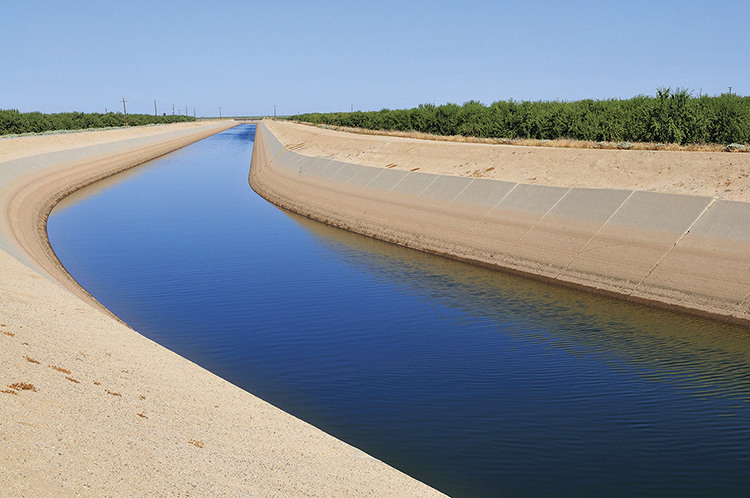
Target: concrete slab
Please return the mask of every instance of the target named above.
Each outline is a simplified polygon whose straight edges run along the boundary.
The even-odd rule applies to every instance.
[[[333,179],[340,170],[352,165],[340,161],[332,160],[331,161],[328,166],[320,172],[320,177],[327,179]]]
[[[383,169],[374,167],[363,166],[347,183],[353,185],[357,185],[365,187],[383,171]]]
[[[368,188],[385,191],[389,191],[397,184],[407,176],[410,172],[400,170],[384,169],[379,175],[368,184]]]
[[[483,179],[477,179],[473,180],[467,188],[459,192],[454,201],[463,203],[494,207],[515,187],[516,183],[495,180]]]
[[[326,174],[326,172],[330,167],[332,163],[332,159],[325,157],[321,157],[318,162],[320,165],[320,169],[317,170],[317,174],[315,175],[322,177]]]
[[[522,237],[532,229],[535,225],[560,199],[569,189],[542,186],[518,184],[515,188],[507,184],[497,187],[509,189],[507,195],[494,207],[482,206],[478,204],[473,205],[474,208],[483,207],[483,213],[476,224],[464,237],[465,244],[475,248],[480,252],[499,264],[513,247],[519,243]],[[453,201],[450,211],[457,207],[465,204]],[[489,200],[493,196],[487,195],[484,199]],[[492,191],[487,189],[488,195]]]
[[[277,138],[276,138],[262,123],[258,124],[258,129],[262,128],[263,132],[263,137],[265,141],[265,145],[268,153],[270,155],[270,159],[277,157],[285,148]],[[257,130],[256,133],[257,136]]]
[[[569,265],[565,273],[592,285],[627,294],[631,293],[655,267],[711,202],[711,198],[647,192],[635,192]]]
[[[391,188],[390,192],[398,193],[400,194],[417,196],[438,179],[439,175],[413,172]]]
[[[332,180],[344,183],[348,182],[360,169],[365,166],[350,164],[345,164],[336,174],[331,177]]]
[[[326,160],[322,158],[308,158],[302,165],[302,173],[318,177],[320,177],[322,172],[329,164],[330,160]]]
[[[299,172],[301,164],[302,156],[291,151],[286,150],[274,160],[274,164],[287,168],[294,171]]]
[[[711,206],[696,223],[692,227],[689,235],[692,235],[709,238],[720,238],[726,240],[735,240],[745,242],[750,242],[750,203],[735,201],[716,200]]]
[[[496,264],[500,264],[506,254],[521,238],[527,232],[533,227],[540,216],[504,210],[488,210],[484,208],[484,213],[480,215],[480,221],[474,223],[468,222],[471,227],[462,237],[461,243],[476,250],[479,254],[483,254],[492,259]],[[447,212],[453,212],[455,208],[468,213],[477,210],[479,206],[453,203]]]
[[[570,189],[566,188],[524,184],[519,184],[508,193],[496,206],[496,209],[503,211],[512,211],[540,217],[547,213]]]
[[[423,197],[435,199],[451,201],[474,180],[470,178],[445,175],[440,175],[437,179],[424,190],[420,195]]]
[[[628,190],[606,189],[594,189],[572,188],[548,214],[546,218],[567,219],[590,223],[602,226],[634,192]]]
[[[711,308],[719,307],[724,303],[731,303],[738,308],[750,293],[750,203],[717,200],[693,226],[688,234],[683,237],[639,287],[639,291],[648,294],[654,294],[682,305]]]
[[[711,202],[711,198],[707,197],[639,191],[635,191],[628,201],[610,221],[610,224],[627,227],[633,227],[643,230],[652,230],[670,233],[683,234]]]
[[[520,269],[550,277],[556,277],[586,245],[603,225],[617,210],[631,194],[631,191],[621,190],[589,189],[572,189],[545,215],[534,226],[505,256],[505,260]]]

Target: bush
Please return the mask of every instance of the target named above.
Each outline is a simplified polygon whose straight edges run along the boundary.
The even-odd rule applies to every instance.
[[[72,112],[68,113],[46,114],[35,112],[21,113],[17,110],[0,110],[0,135],[28,133],[36,133],[60,130],[75,130],[110,127],[119,127],[125,125],[125,118],[123,114],[110,112],[106,114]],[[157,116],[141,114],[128,114],[128,124],[134,126],[152,124],[159,124],[179,122],[193,122],[195,118],[187,116]]]
[[[726,94],[715,96],[694,97],[685,89],[660,88],[654,97],[640,95],[630,99],[586,100],[569,102],[551,101],[498,101],[488,106],[476,101],[469,101],[460,106],[452,103],[438,106],[425,104],[413,109],[344,113],[315,113],[292,116],[288,119],[320,124],[380,130],[415,131],[440,135],[459,135],[496,138],[565,139],[624,143],[637,142],[678,143],[715,143],[722,144],[750,142],[750,97]]]

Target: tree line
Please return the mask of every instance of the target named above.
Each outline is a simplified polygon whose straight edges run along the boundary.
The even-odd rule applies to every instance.
[[[630,99],[563,101],[498,101],[488,106],[473,100],[460,105],[451,103],[443,105],[424,104],[412,109],[363,112],[313,113],[290,116],[289,119],[318,124],[380,130],[414,131],[440,135],[458,135],[487,138],[528,139],[552,140],[557,139],[569,139],[600,142],[644,142],[690,144],[745,144],[750,142],[750,98],[728,93],[715,96],[702,95],[697,98],[685,89],[659,88],[655,96],[640,95]]]
[[[109,112],[104,114],[100,113],[88,113],[74,112],[47,114],[36,112],[28,112],[22,113],[17,110],[6,110],[0,109],[0,135],[30,133],[38,133],[59,130],[76,130],[125,126],[125,115],[121,113]],[[196,121],[194,117],[179,115],[168,115],[164,114],[160,116],[145,114],[127,114],[127,125],[134,126]]]

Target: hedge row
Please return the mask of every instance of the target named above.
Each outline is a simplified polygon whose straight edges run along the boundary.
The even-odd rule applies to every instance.
[[[58,130],[74,130],[125,126],[125,116],[121,113],[110,112],[105,114],[72,112],[68,113],[45,114],[38,112],[32,112],[22,113],[17,110],[0,110],[0,135],[30,133],[37,133]],[[127,119],[128,125],[134,126],[143,125],[195,121],[193,117],[177,115],[166,115],[158,116],[143,114],[128,114]]]
[[[613,142],[637,142],[715,144],[750,143],[750,98],[731,94],[694,97],[686,90],[661,88],[654,97],[641,95],[630,99],[586,100],[568,102],[552,101],[499,101],[487,106],[475,101],[458,104],[435,105],[425,104],[413,109],[342,113],[313,113],[290,116],[289,119],[319,124],[381,130],[415,131],[433,134],[499,138],[566,139]]]

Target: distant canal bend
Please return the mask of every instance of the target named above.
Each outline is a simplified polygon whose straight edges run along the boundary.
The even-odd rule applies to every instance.
[[[750,342],[748,330],[563,289],[423,254],[341,231],[280,211],[256,195],[247,184],[255,125],[240,125],[103,183],[93,185],[66,199],[51,215],[48,226],[51,244],[67,269],[97,299],[139,332],[262,398],[452,496],[632,496],[741,496],[750,486]]]

